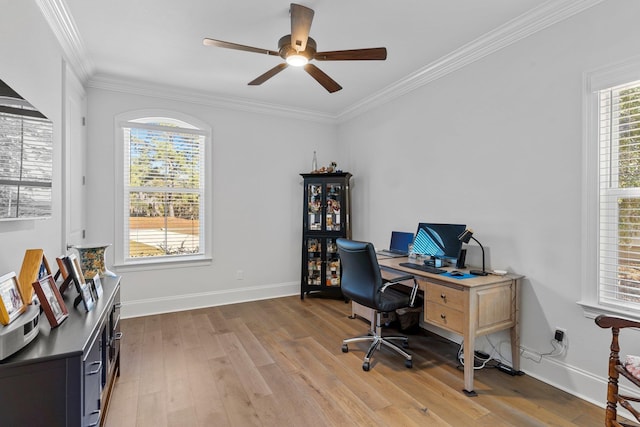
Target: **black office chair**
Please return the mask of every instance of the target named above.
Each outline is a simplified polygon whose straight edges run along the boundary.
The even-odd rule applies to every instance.
[[[412,356],[390,340],[401,340],[403,348],[408,346],[408,338],[404,336],[396,336],[382,337],[380,321],[381,313],[394,311],[400,308],[413,307],[418,287],[417,281],[413,275],[405,275],[389,280],[382,278],[374,247],[371,243],[362,242],[339,238],[337,242],[338,252],[340,257],[342,273],[341,280],[341,288],[344,296],[359,304],[374,310],[375,325],[371,325],[370,335],[343,340],[342,351],[348,353],[348,344],[354,342],[373,341],[365,356],[362,367],[367,372],[370,368],[370,360],[374,353],[383,344],[405,357],[405,367],[412,368]],[[409,280],[413,280],[413,287],[410,292],[405,293],[389,287],[390,285]]]

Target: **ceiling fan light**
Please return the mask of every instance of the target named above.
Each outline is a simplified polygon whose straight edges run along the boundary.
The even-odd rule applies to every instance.
[[[299,54],[294,54],[287,56],[286,61],[288,65],[299,67],[306,65],[309,61],[307,57],[303,55]]]

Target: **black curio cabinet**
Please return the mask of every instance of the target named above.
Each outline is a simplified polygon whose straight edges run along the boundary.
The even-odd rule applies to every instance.
[[[342,293],[340,287],[340,262],[337,250],[336,240],[341,237],[346,238],[351,238],[350,211],[350,179],[352,175],[346,172],[332,173],[300,174],[304,179],[304,190],[301,279],[301,300],[306,295],[319,293],[338,298],[342,298]]]

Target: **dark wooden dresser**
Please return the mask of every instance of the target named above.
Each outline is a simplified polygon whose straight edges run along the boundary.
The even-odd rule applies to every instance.
[[[51,329],[44,314],[40,315],[39,324],[40,332],[34,340],[21,350],[0,362],[0,426],[98,426],[103,423],[112,389],[120,368],[120,278],[104,277],[102,281],[104,293],[90,313],[85,312],[81,304],[74,309],[73,300],[77,294],[73,288],[66,291],[64,299],[70,315],[59,328]]]

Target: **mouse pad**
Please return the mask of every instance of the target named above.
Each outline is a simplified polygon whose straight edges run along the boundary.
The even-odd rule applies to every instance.
[[[476,277],[476,276],[466,273],[460,276],[455,276],[450,273],[451,272],[447,272],[442,274],[444,276],[450,277],[456,279],[466,279]]]

